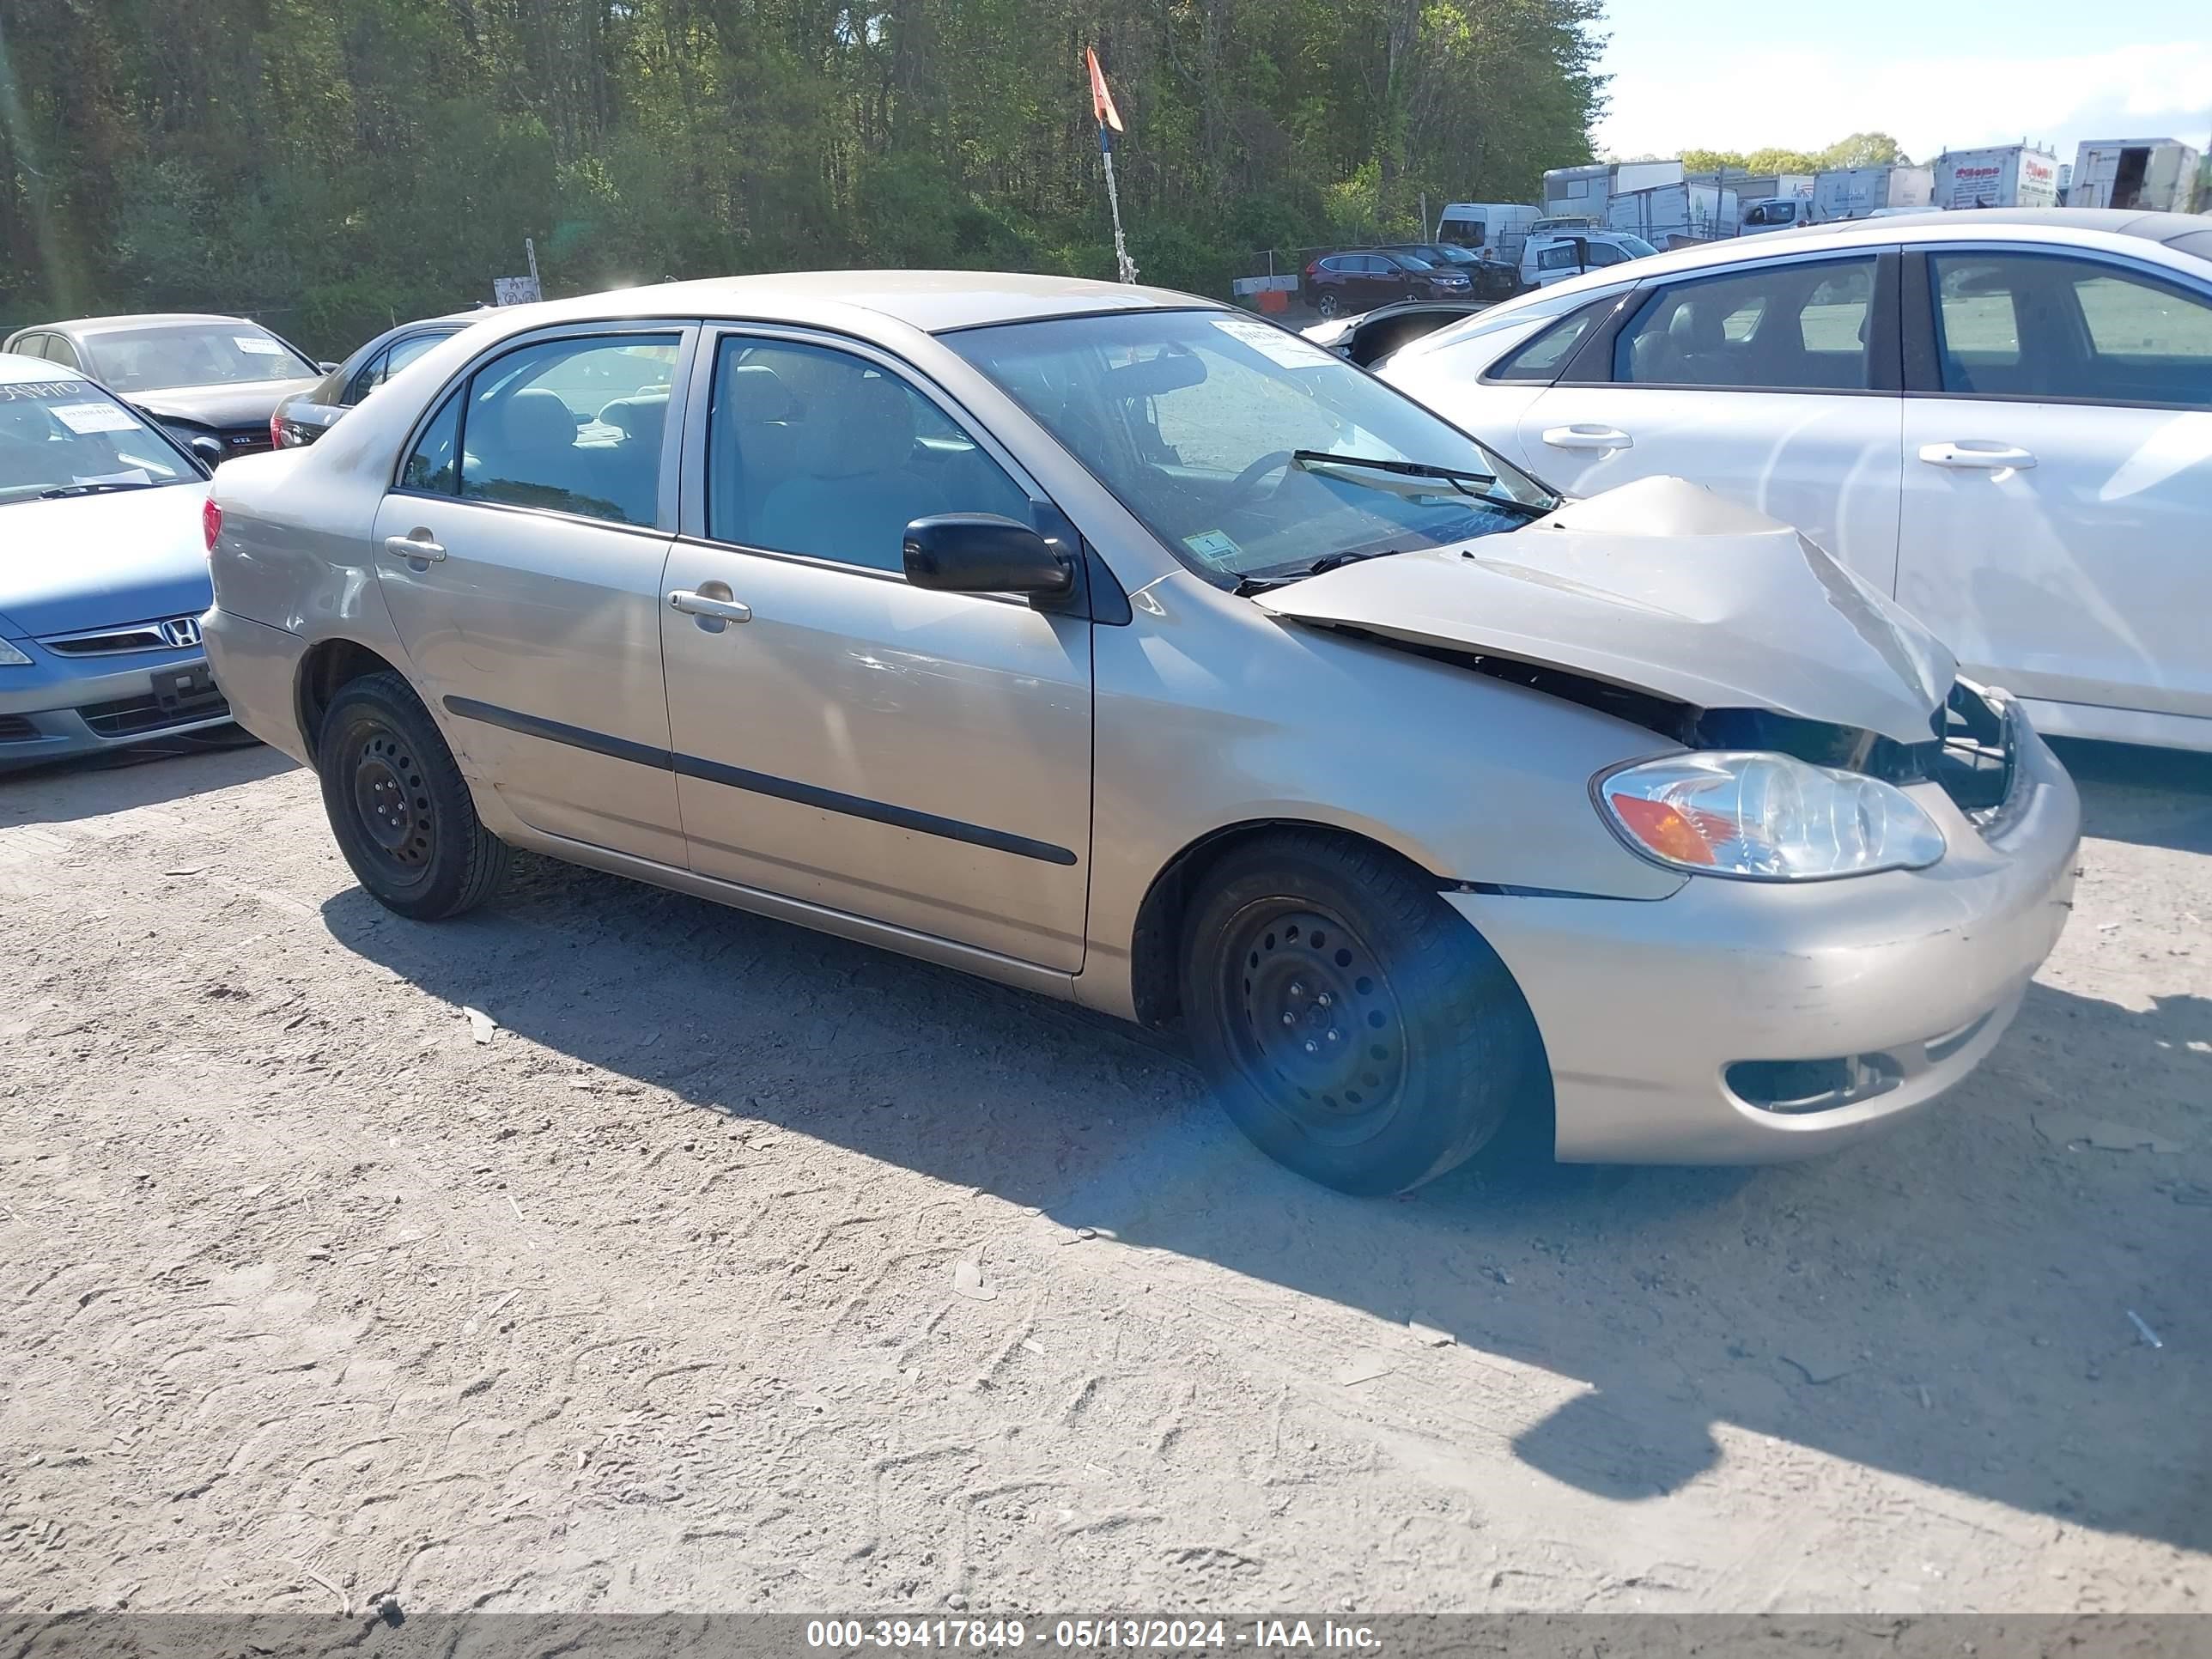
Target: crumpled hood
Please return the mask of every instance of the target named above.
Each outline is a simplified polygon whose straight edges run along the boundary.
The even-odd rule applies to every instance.
[[[125,400],[158,419],[179,421],[220,428],[266,422],[279,403],[293,393],[309,389],[320,382],[315,377],[196,387],[167,388],[124,395]]]
[[[35,637],[202,612],[213,603],[201,516],[209,486],[195,482],[101,495],[0,504],[0,634]]]
[[[1790,527],[1681,479],[1656,477],[1567,506],[1537,524],[1454,549],[1411,553],[1353,564],[1258,596],[1255,603],[1279,616],[1563,669],[1705,708],[1750,707],[1874,732],[1903,743],[1925,742],[1955,676],[1955,659],[1908,614]]]

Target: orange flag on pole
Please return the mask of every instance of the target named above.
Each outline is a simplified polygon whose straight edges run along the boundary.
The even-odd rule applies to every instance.
[[[1085,54],[1096,118],[1102,128],[1109,128],[1118,134],[1124,129],[1094,49],[1086,47]]]

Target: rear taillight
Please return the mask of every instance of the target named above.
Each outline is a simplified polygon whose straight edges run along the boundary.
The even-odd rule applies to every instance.
[[[223,513],[219,504],[210,496],[204,503],[202,514],[204,541],[208,553],[211,556],[219,538],[223,520]]]
[[[272,413],[270,422],[270,442],[273,448],[281,448],[285,447],[284,424],[280,413]]]

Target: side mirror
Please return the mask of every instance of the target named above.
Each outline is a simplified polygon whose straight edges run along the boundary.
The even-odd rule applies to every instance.
[[[223,447],[219,440],[210,435],[202,434],[191,438],[188,447],[192,453],[212,469],[221,465],[224,459]]]
[[[320,371],[325,374],[335,373],[342,366],[337,362],[322,362],[318,366]]]
[[[999,515],[986,514],[946,514],[916,519],[905,527],[902,564],[908,579],[915,586],[934,591],[961,592],[1016,592],[1043,599],[1066,595],[1074,589],[1074,570],[1033,528]]]

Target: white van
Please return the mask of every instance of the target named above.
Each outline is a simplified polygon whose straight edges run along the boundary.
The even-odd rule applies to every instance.
[[[1525,287],[1548,286],[1588,271],[1649,256],[1658,251],[1650,243],[1628,233],[1591,229],[1529,234],[1524,240],[1520,274]]]
[[[1801,227],[1814,222],[1814,203],[1812,198],[1795,195],[1763,198],[1745,206],[1738,234],[1747,236],[1770,231]]]
[[[1488,203],[1448,204],[1442,210],[1436,228],[1435,241],[1470,249],[1486,259],[1518,267],[1522,261],[1523,242],[1541,216],[1541,210],[1531,204]]]

